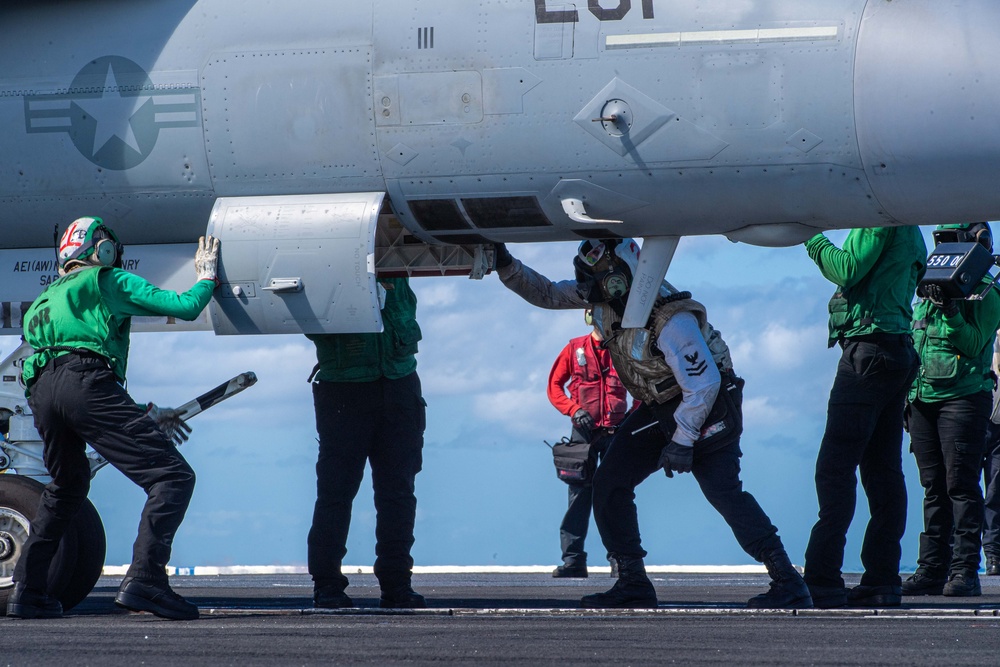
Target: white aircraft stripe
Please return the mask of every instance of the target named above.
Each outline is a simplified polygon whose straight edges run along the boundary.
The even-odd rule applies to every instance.
[[[605,41],[606,49],[622,49],[671,46],[686,46],[712,44],[718,45],[727,44],[753,44],[796,41],[833,40],[838,38],[840,31],[838,26],[817,26],[809,27],[707,31],[677,32],[616,35],[607,35]]]
[[[197,102],[195,94],[184,93],[180,94],[153,94],[151,96],[155,105],[181,105],[185,104],[189,105],[193,105]]]
[[[59,117],[31,117],[29,121],[31,129],[52,128],[71,128],[72,122],[68,116],[61,116]]]
[[[156,112],[154,118],[156,123],[185,122],[197,122],[197,114],[193,111],[188,112]]]
[[[39,111],[56,110],[69,110],[72,100],[64,98],[56,99],[35,99],[28,97],[27,99],[29,111],[35,112]]]

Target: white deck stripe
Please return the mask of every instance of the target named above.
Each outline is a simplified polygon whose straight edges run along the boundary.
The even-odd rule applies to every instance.
[[[196,576],[241,575],[308,574],[306,565],[255,566],[243,565],[234,566],[171,566],[166,569],[170,575],[192,575]],[[556,565],[552,565],[506,566],[488,566],[482,565],[460,566],[414,566],[413,574],[550,574]],[[724,566],[712,565],[646,565],[646,572],[658,574],[763,574],[767,571],[762,564]],[[344,565],[342,569],[347,574],[374,574],[371,566]],[[123,576],[128,568],[128,564],[119,566],[107,565],[103,568],[103,574],[109,576]],[[591,573],[610,573],[610,566],[588,567]]]

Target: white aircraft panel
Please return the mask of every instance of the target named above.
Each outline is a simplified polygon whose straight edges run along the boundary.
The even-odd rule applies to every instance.
[[[379,332],[382,328],[374,263],[374,234],[384,193],[364,193],[223,198],[217,199],[207,230],[222,242],[219,272],[221,283],[210,306],[216,334],[335,333]]]

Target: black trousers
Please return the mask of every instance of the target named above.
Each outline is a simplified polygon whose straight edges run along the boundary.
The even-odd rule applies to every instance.
[[[592,483],[581,484],[568,482],[568,507],[560,526],[560,540],[562,552],[562,560],[567,567],[581,567],[587,564],[587,554],[584,547],[589,528],[593,495]],[[596,451],[599,460],[603,458],[612,438],[612,434],[606,429],[595,429],[591,436],[591,450]],[[586,438],[574,428],[570,437],[575,441],[585,442]]]
[[[644,404],[630,415],[618,428],[609,449],[597,471],[594,482],[594,516],[604,544],[609,554],[627,558],[643,558],[646,554],[641,545],[634,491],[637,486],[653,473],[663,474],[657,466],[659,456],[667,441],[657,425],[632,434],[656,420],[648,406]],[[783,547],[776,529],[752,495],[744,490],[740,478],[740,459],[742,455],[738,439],[710,453],[704,453],[695,448],[692,472],[705,497],[729,525],[741,547],[758,562],[770,551]]]
[[[332,586],[342,589],[349,583],[341,570],[350,525],[352,505],[363,478],[366,461],[370,462],[376,513],[376,556],[374,571],[383,590],[391,590],[409,584],[413,562],[410,551],[414,541],[414,525],[416,509],[415,476],[421,470],[425,409],[418,375],[414,373],[399,379],[382,378],[371,382],[315,382],[313,389],[319,445],[317,472],[317,496],[311,529],[308,536],[308,567],[316,587]]]
[[[29,402],[37,428],[44,442],[44,461],[52,480],[44,490],[25,550],[16,568],[14,579],[36,589],[45,589],[48,567],[68,526],[87,497],[90,485],[90,466],[85,454],[85,443],[89,443],[97,452],[147,493],[147,499],[142,512],[130,567],[126,576],[165,583],[172,542],[189,504],[195,486],[195,474],[173,444],[118,383],[108,365],[99,358],[72,354],[51,363],[32,386]]]
[[[988,426],[987,446],[983,461],[983,473],[985,490],[984,503],[984,521],[982,539],[983,551],[987,557],[1000,558],[1000,426],[991,422]]]
[[[871,516],[861,549],[861,558],[864,569],[861,584],[874,586],[899,584],[900,541],[905,529],[907,499],[902,469],[903,403],[918,369],[918,357],[909,338],[879,342],[846,341],[829,399],[827,424],[817,458],[815,478],[820,516],[812,530],[805,554],[805,581],[815,586],[843,587],[842,569],[847,532],[855,513],[857,486],[856,471],[860,468],[861,482],[867,496]]]
[[[915,457],[924,494],[924,529],[920,536],[918,567],[921,572],[935,578],[944,578],[951,573],[975,574],[979,570],[984,501],[979,479],[986,443],[986,434],[992,400],[990,392],[979,392],[972,395],[931,403],[916,400],[910,405],[909,428],[911,439],[911,451]]]

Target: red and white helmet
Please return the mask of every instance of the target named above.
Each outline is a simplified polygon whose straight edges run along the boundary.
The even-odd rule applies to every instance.
[[[106,226],[101,218],[92,216],[84,216],[73,221],[64,232],[59,242],[57,253],[60,268],[64,269],[72,262],[102,266],[120,266],[123,248],[114,232]]]

